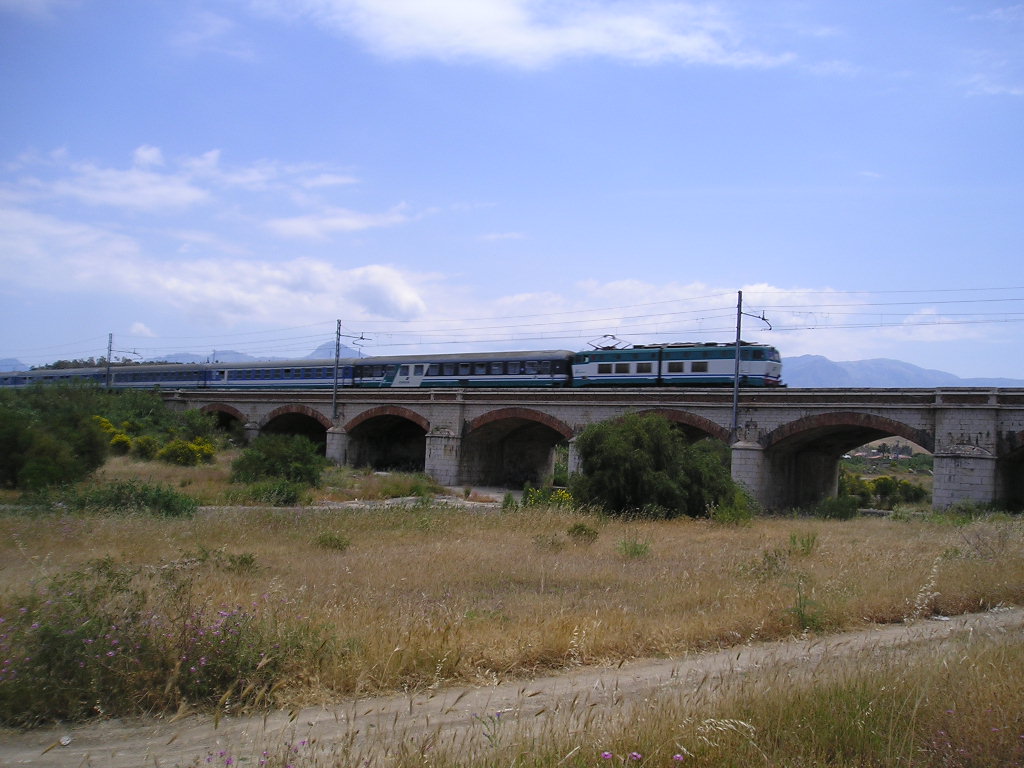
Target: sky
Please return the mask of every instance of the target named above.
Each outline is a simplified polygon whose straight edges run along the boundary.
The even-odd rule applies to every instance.
[[[115,358],[154,359],[180,351],[303,357],[336,336],[365,355],[484,350],[580,349],[609,344],[734,340],[742,291],[742,336],[776,345],[784,356],[818,354],[839,361],[889,357],[967,377],[1024,377],[1024,2],[923,0],[316,0],[0,0],[0,355],[29,365],[105,355],[110,338]]]

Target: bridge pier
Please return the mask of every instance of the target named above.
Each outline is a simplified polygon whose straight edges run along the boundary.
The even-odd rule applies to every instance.
[[[327,430],[326,439],[326,458],[337,465],[344,465],[348,463],[348,456],[349,436],[345,429],[339,426],[335,426]]]
[[[462,444],[462,436],[454,435],[448,430],[442,428],[433,430],[426,435],[425,439],[426,443],[424,467],[425,473],[442,485],[451,486],[458,485],[461,479],[459,475]]]
[[[932,508],[940,510],[961,502],[976,504],[989,504],[997,500],[997,458],[986,451],[970,446],[955,446],[961,450],[934,455],[933,476],[934,474]]]
[[[760,505],[768,507],[771,501],[767,486],[765,450],[761,445],[755,442],[743,441],[737,441],[731,445],[731,471],[732,479],[747,490]],[[572,454],[570,450],[570,464]]]

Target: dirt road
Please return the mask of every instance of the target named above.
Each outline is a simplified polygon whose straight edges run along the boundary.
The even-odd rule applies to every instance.
[[[128,768],[143,766],[259,765],[265,750],[273,757],[286,750],[295,754],[300,764],[330,765],[316,760],[315,749],[324,754],[341,749],[377,757],[398,743],[451,743],[475,733],[484,737],[495,722],[537,724],[572,707],[616,707],[664,689],[688,690],[712,680],[774,665],[796,665],[809,672],[866,652],[932,643],[938,645],[969,633],[1012,632],[1024,637],[1024,609],[1013,608],[940,620],[923,620],[911,625],[886,626],[827,636],[741,646],[718,652],[695,654],[678,659],[633,661],[616,668],[582,667],[547,677],[474,688],[458,687],[352,701],[340,706],[287,712],[275,711],[262,716],[220,718],[216,723],[211,716],[107,721],[69,728],[47,728],[26,733],[0,732],[0,767],[29,766]]]

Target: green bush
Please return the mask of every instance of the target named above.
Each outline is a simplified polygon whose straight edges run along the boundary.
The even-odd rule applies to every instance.
[[[0,487],[39,490],[51,485],[76,482],[87,476],[102,464],[109,448],[109,438],[92,417],[93,402],[89,390],[81,387],[63,386],[59,387],[35,387],[24,390],[6,390],[0,393]]]
[[[142,460],[151,460],[155,458],[160,448],[158,441],[153,437],[146,435],[142,435],[132,440],[131,451],[131,455]]]
[[[129,480],[65,490],[59,497],[62,504],[76,511],[98,511],[120,513],[133,513],[140,512],[169,517],[184,517],[194,515],[198,508],[198,501],[167,486],[146,484],[133,480]]]
[[[320,547],[341,552],[349,548],[351,544],[351,540],[342,534],[331,531],[327,531],[319,534],[316,538],[315,543]]]
[[[854,518],[858,514],[859,506],[859,498],[852,496],[838,496],[823,500],[815,509],[814,512],[817,516],[829,519],[834,519],[845,520]]]
[[[320,482],[321,474],[328,464],[326,458],[320,454],[318,446],[306,437],[272,434],[258,437],[233,463],[231,476],[232,482],[251,482],[279,478],[316,487]]]
[[[126,455],[131,451],[132,445],[132,440],[130,436],[123,432],[118,432],[113,435],[110,440],[110,447],[112,452],[118,455]]]
[[[275,479],[254,483],[247,488],[246,496],[253,502],[278,506],[294,506],[303,502],[307,495],[307,486],[293,481],[281,479]]]
[[[588,426],[576,440],[581,472],[572,478],[571,495],[580,503],[597,505],[615,514],[640,514],[644,516],[671,517],[678,515],[703,516],[714,506],[732,498],[735,492],[728,465],[728,448],[718,441],[702,440],[689,446],[681,433],[664,418],[655,414],[630,414],[623,418]]]
[[[180,466],[194,466],[212,461],[216,450],[214,446],[210,441],[203,438],[197,438],[191,441],[186,441],[182,439],[174,439],[156,452],[156,459]]]

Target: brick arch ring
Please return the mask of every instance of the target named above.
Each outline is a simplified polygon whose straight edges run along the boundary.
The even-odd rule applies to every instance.
[[[509,407],[490,411],[477,417],[468,424],[468,433],[476,430],[490,423],[503,420],[520,419],[542,424],[557,432],[565,439],[571,439],[574,435],[573,430],[561,420],[540,411],[521,407]]]
[[[200,408],[200,412],[209,414],[222,413],[226,414],[244,424],[248,421],[247,417],[234,407],[226,404],[208,404]]]
[[[764,448],[770,448],[789,438],[809,430],[832,427],[857,427],[873,429],[906,439],[920,446],[930,452],[934,451],[934,436],[926,431],[915,429],[903,423],[872,414],[853,412],[839,412],[804,417],[783,425],[764,436],[760,442]]]
[[[730,442],[730,430],[706,418],[684,411],[657,408],[639,411],[638,414],[656,414],[676,423],[694,428],[714,438],[726,443]]]
[[[349,432],[368,420],[384,416],[393,416],[405,419],[414,423],[426,432],[430,432],[430,423],[425,417],[409,409],[399,406],[379,406],[367,410],[356,416],[344,425],[345,432]]]
[[[330,429],[333,425],[329,418],[315,409],[304,405],[290,405],[277,408],[270,412],[262,421],[260,425],[262,428],[278,417],[291,414],[298,414],[307,416],[315,420],[326,429]]]

